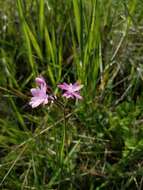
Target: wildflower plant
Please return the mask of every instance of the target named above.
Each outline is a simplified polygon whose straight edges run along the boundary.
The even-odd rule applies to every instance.
[[[143,1],[139,0],[115,1],[107,0],[97,1],[91,0],[87,1],[83,0],[32,0],[0,0],[0,45],[0,112],[0,189],[76,189],[143,189],[143,107],[143,70],[142,66],[143,58],[142,54],[143,50],[142,40],[143,30],[142,24],[143,20]],[[80,92],[83,90],[81,84],[73,80],[69,81],[61,80],[68,75],[71,79],[76,77],[85,85],[83,101]],[[47,74],[51,83],[56,89],[51,90],[46,78],[36,75],[40,71]],[[32,77],[34,78],[30,96],[25,93]],[[74,102],[78,107],[74,109]]]
[[[66,115],[66,104],[57,98],[57,96],[53,93],[51,89],[47,84],[45,80],[42,76],[38,77],[35,80],[37,86],[36,88],[32,88],[31,91],[32,96],[30,101],[29,104],[32,108],[35,108],[41,105],[46,105],[52,103],[53,103],[59,107],[62,111],[63,109],[64,123],[62,131],[62,136],[60,152],[60,163],[62,163],[63,158],[65,154],[65,148],[63,147],[66,147],[66,154],[68,151],[68,142],[67,129],[66,124],[67,126]],[[77,82],[73,84],[72,83],[68,84],[64,82],[65,83],[58,84],[57,87],[63,90],[63,94],[60,95],[68,100],[71,99],[79,100],[77,99],[82,99],[84,98],[80,95],[80,91],[83,87],[83,85],[81,85],[78,83]]]

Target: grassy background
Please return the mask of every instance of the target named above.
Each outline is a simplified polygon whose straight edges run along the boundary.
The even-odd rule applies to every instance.
[[[24,189],[45,190],[49,189],[74,190],[82,189],[97,190],[123,190],[128,189],[143,190],[143,117],[142,113],[143,109],[143,98],[142,94],[143,84],[143,58],[142,54],[143,50],[143,0],[12,0],[1,1],[0,2],[0,181],[1,189],[11,189],[15,190]],[[67,122],[66,130],[67,132],[64,152],[62,149],[64,118],[61,109],[54,105],[32,109],[28,104],[30,96],[30,88],[34,86],[34,78],[40,74],[43,75],[51,86],[54,92],[59,95],[56,85],[62,81],[71,82],[80,81],[84,86],[82,91],[83,101],[78,102],[70,101],[67,104],[66,114]]]

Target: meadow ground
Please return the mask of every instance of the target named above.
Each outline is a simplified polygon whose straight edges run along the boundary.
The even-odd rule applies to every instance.
[[[4,0],[0,0],[0,7],[0,189],[5,190],[29,190],[45,190],[49,189],[58,190],[143,190],[143,184],[143,64],[143,0]],[[53,103],[33,108],[29,105],[31,96],[30,89],[35,87],[35,77],[43,76],[57,98]],[[69,99],[61,96],[62,91],[56,86],[64,82],[71,83],[77,82],[85,86],[80,90],[83,100]]]

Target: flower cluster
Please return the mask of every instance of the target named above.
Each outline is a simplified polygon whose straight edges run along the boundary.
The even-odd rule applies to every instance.
[[[37,77],[35,80],[37,87],[36,88],[32,88],[31,91],[33,97],[31,99],[29,103],[29,106],[30,104],[32,108],[34,108],[42,104],[43,105],[48,104],[48,102],[52,102],[52,101],[56,100],[56,96],[52,95],[51,96],[48,92],[48,85],[46,83],[45,79],[42,77]],[[68,84],[64,82],[63,84],[60,84],[57,86],[65,92],[61,95],[64,97],[68,99],[70,98],[75,99],[82,99],[82,97],[79,92],[80,89],[84,86],[77,83],[72,84]]]

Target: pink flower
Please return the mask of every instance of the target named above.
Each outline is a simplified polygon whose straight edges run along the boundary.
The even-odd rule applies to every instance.
[[[78,99],[82,99],[82,96],[80,96],[79,91],[82,87],[83,89],[83,85],[79,85],[78,83],[70,84],[72,83],[68,84],[64,82],[63,84],[59,84],[58,87],[65,91],[63,95],[65,97],[68,99],[70,98],[74,99],[74,98]]]
[[[31,107],[34,108],[40,105],[41,104],[45,105],[46,104],[48,103],[48,99],[49,97],[46,93],[47,89],[47,85],[43,77],[37,77],[35,80],[37,84],[39,87],[35,88],[33,88],[32,87],[31,92],[33,96],[31,99],[31,102],[30,100],[29,105],[33,106]]]

